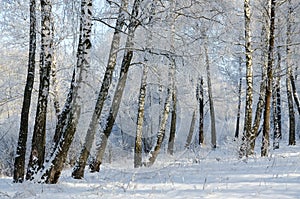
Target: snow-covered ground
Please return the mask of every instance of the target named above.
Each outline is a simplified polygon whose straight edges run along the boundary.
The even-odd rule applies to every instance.
[[[237,158],[236,150],[227,146],[221,147],[213,151],[207,148],[203,148],[194,150],[187,150],[177,154],[173,158],[166,155],[160,155],[158,160],[154,166],[150,168],[146,168],[132,169],[132,160],[127,158],[122,158],[110,164],[104,164],[99,173],[90,173],[86,172],[85,179],[81,180],[75,180],[70,177],[71,170],[65,170],[62,175],[59,183],[54,185],[36,184],[26,182],[22,184],[13,184],[11,178],[4,177],[0,178],[0,198],[42,198],[57,199],[76,198],[80,199],[91,198],[171,198],[255,198],[285,199],[286,198],[300,198],[300,147],[296,146],[292,147],[282,145],[280,150],[270,151],[271,155],[267,158],[261,158],[257,156],[242,160]]]

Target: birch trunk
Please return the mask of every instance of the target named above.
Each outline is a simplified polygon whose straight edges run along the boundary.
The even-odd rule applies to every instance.
[[[25,164],[26,146],[28,134],[28,120],[31,102],[32,91],[34,82],[35,64],[36,42],[36,0],[30,0],[30,21],[29,44],[29,52],[28,65],[27,78],[24,93],[23,105],[22,106],[20,126],[18,142],[15,158],[14,165],[13,178],[13,182],[17,183],[21,183],[24,179],[25,169]]]
[[[165,136],[166,126],[170,111],[170,107],[172,99],[173,90],[175,87],[175,81],[176,65],[175,60],[173,56],[171,56],[171,53],[175,53],[175,40],[174,42],[175,36],[175,31],[176,33],[175,27],[175,23],[176,17],[175,19],[176,0],[172,0],[170,3],[171,17],[171,22],[170,26],[171,30],[170,35],[170,52],[171,52],[168,58],[169,58],[170,62],[169,73],[169,84],[167,94],[167,98],[164,105],[164,110],[162,115],[160,119],[160,124],[159,131],[157,135],[157,139],[156,144],[153,151],[150,152],[150,157],[148,163],[147,161],[147,166],[152,166],[154,163],[159,153]]]
[[[297,110],[298,110],[298,114],[300,115],[300,102],[299,97],[298,95],[296,86],[295,81],[294,75],[291,75],[290,80],[291,80],[291,84],[293,95]]]
[[[44,162],[45,156],[46,132],[46,124],[47,108],[49,92],[50,82],[50,75],[52,59],[52,49],[51,20],[51,12],[52,6],[50,0],[41,0],[41,42],[40,65],[40,81],[38,99],[36,115],[34,128],[32,140],[31,151],[27,170],[26,179],[28,180],[32,180],[32,176],[41,168]]]
[[[144,56],[144,62],[145,60],[141,82],[139,98],[139,103],[137,119],[136,137],[135,139],[134,160],[134,167],[137,168],[142,166],[142,154],[143,148],[142,150],[143,140],[143,129],[144,117],[145,105],[146,91],[147,81],[148,69],[149,51],[146,51],[146,53]],[[146,36],[146,47],[148,48],[152,48],[152,33],[153,32],[149,31]],[[149,19],[150,29],[152,28],[151,22],[155,13],[155,2],[152,2],[151,6]]]
[[[130,19],[130,23],[128,28],[128,32],[123,59],[122,61],[120,74],[119,77],[119,81],[117,85],[116,90],[112,102],[113,102],[109,112],[109,115],[107,119],[106,125],[103,132],[101,132],[101,138],[100,143],[96,147],[97,153],[95,161],[90,165],[91,172],[99,171],[100,167],[106,147],[108,139],[111,133],[115,120],[117,116],[120,105],[128,74],[129,67],[133,56],[133,51],[134,43],[133,45],[134,34],[136,29],[139,25],[139,21],[136,19],[138,18],[140,5],[143,0],[135,0],[134,3],[133,8]]]
[[[143,132],[142,134],[144,118],[145,98],[146,94],[147,77],[148,69],[147,62],[144,66],[142,77],[141,86],[140,85],[139,103],[138,110],[137,125],[135,142],[134,157],[134,167],[137,168],[142,166],[142,142]]]
[[[250,141],[250,148],[247,153],[249,153],[246,155],[253,155],[254,153],[256,137],[257,137],[259,128],[261,122],[262,114],[264,108],[266,88],[267,75],[268,57],[269,36],[270,34],[269,30],[267,28],[269,25],[269,19],[268,14],[269,16],[269,11],[270,5],[269,7],[269,2],[266,2],[265,5],[267,9],[267,13],[263,12],[263,18],[265,19],[265,23],[264,25],[263,23],[261,36],[262,38],[261,40],[263,44],[261,57],[262,67],[262,75],[260,84],[260,88],[259,97],[256,107],[255,115],[254,119]]]
[[[253,52],[252,51],[252,43],[251,38],[252,40],[251,31],[251,11],[250,0],[244,0],[244,7],[245,29],[245,44],[246,66],[246,96],[245,113],[244,130],[242,140],[242,145],[240,149],[240,157],[247,156],[249,148],[249,141],[252,131],[251,133],[252,121],[252,114],[253,92],[253,75],[252,56]]]
[[[172,105],[171,117],[171,121],[170,134],[168,144],[168,148],[167,150],[170,155],[173,155],[174,153],[174,147],[176,131],[176,127],[177,107],[177,101],[175,85],[173,85],[172,100]]]
[[[149,160],[147,163],[147,166],[152,166],[154,163],[160,151],[162,143],[164,139],[165,135],[166,126],[170,110],[170,105],[172,98],[172,92],[170,88],[168,88],[168,92],[166,101],[164,106],[164,110],[163,114],[161,118],[160,127],[159,131],[157,135],[157,141],[154,150],[151,152]]]
[[[276,0],[270,0],[271,2],[270,24],[270,34],[269,41],[268,58],[267,79],[266,91],[265,100],[264,121],[263,122],[263,135],[262,139],[261,156],[268,156],[269,147],[270,125],[271,103],[272,93],[273,73],[274,56],[275,28],[275,12]]]
[[[203,145],[204,143],[204,94],[203,83],[203,79],[202,75],[199,79],[199,81],[196,93],[197,93],[196,97],[197,97],[199,104],[199,145]]]
[[[287,35],[286,44],[286,81],[287,97],[288,101],[289,117],[289,145],[294,145],[296,144],[295,133],[295,119],[293,101],[291,83],[292,70],[291,59],[291,46],[290,46],[292,42],[291,40],[292,22],[292,9],[291,0],[288,0],[288,9],[287,24],[287,28],[286,37]]]
[[[187,137],[185,148],[187,148],[187,150],[190,146],[192,141],[195,124],[196,116],[196,112],[194,109],[191,122],[190,127],[189,133]]]
[[[274,104],[273,108],[274,112],[274,128],[273,145],[273,149],[278,149],[279,147],[279,141],[281,137],[281,92],[280,94],[281,86],[281,79],[280,75],[281,69],[281,55],[278,47],[277,52],[277,74],[276,81],[275,85],[276,85],[274,90],[275,92],[273,96],[274,96],[273,102]]]
[[[49,153],[52,155],[44,165],[44,169],[37,175],[37,181],[41,182],[45,182],[51,184],[57,183],[64,165],[69,149],[71,143],[72,143],[78,122],[80,114],[80,110],[82,102],[82,98],[85,94],[85,88],[84,83],[87,78],[87,71],[89,67],[90,62],[91,36],[91,29],[92,25],[91,21],[92,15],[92,0],[82,0],[81,3],[80,31],[77,56],[77,64],[76,71],[73,75],[72,83],[66,103],[63,112],[61,119],[57,125],[57,135],[60,135],[59,140],[56,147],[53,152]]]
[[[240,56],[239,61],[239,77],[238,94],[238,103],[237,118],[236,125],[235,138],[238,138],[239,136],[239,129],[240,123],[241,107],[241,96],[242,80],[242,76],[241,72],[242,68],[242,59]]]
[[[84,145],[78,158],[76,162],[72,173],[72,177],[76,179],[80,179],[84,177],[84,169],[91,150],[95,135],[97,126],[103,107],[105,100],[107,97],[108,93],[111,83],[114,69],[115,69],[117,58],[117,53],[120,46],[121,32],[123,27],[125,23],[125,13],[127,8],[128,0],[122,0],[120,9],[119,10],[119,14],[117,19],[110,50],[107,66],[97,100],[94,110],[85,139]]]
[[[213,100],[212,91],[211,79],[210,68],[210,64],[209,59],[207,46],[203,47],[205,48],[206,65],[207,79],[208,89],[208,93],[210,109],[211,128],[211,144],[212,148],[216,148],[216,135],[215,118],[215,113]]]

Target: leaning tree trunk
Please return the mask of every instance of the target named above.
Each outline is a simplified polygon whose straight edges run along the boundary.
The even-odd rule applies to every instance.
[[[257,137],[259,128],[261,122],[262,114],[264,107],[266,88],[267,75],[268,57],[269,34],[270,34],[268,29],[269,23],[269,17],[268,19],[269,13],[269,3],[265,2],[267,9],[263,14],[263,17],[265,21],[265,24],[263,24],[261,33],[262,49],[261,59],[262,65],[262,75],[260,84],[260,88],[259,97],[257,102],[254,120],[253,125],[251,131],[252,131],[251,135],[248,153],[247,155],[253,155],[254,153],[256,137]]]
[[[288,0],[288,9],[287,24],[287,28],[286,37],[287,35],[286,44],[286,81],[287,97],[288,101],[289,117],[289,145],[294,145],[296,144],[295,133],[295,117],[294,112],[293,101],[291,83],[292,70],[291,59],[291,46],[292,22],[292,9],[291,0]]]
[[[97,153],[95,160],[90,166],[91,172],[95,172],[95,171],[99,172],[102,160],[106,147],[108,139],[110,135],[117,116],[125,86],[127,79],[129,67],[133,56],[133,51],[134,43],[133,45],[134,34],[136,29],[139,25],[139,21],[137,19],[139,12],[140,5],[143,0],[135,0],[134,3],[133,8],[130,19],[130,23],[128,27],[128,31],[127,40],[125,45],[125,49],[120,72],[119,79],[113,99],[112,103],[107,120],[106,125],[103,132],[101,132],[101,139],[96,149]]]
[[[172,89],[168,88],[167,98],[165,103],[164,108],[163,114],[161,118],[159,131],[157,135],[157,139],[156,144],[154,150],[149,153],[151,154],[148,163],[147,161],[147,166],[152,166],[154,163],[160,151],[163,140],[164,140],[166,127],[169,114],[170,110],[170,105],[172,98]]]
[[[27,78],[24,92],[24,96],[21,114],[20,128],[19,133],[18,143],[15,157],[14,166],[13,182],[17,183],[21,183],[24,179],[25,169],[25,162],[26,146],[28,134],[28,121],[29,113],[31,102],[31,98],[34,81],[35,65],[36,38],[36,0],[30,0],[30,21],[29,44],[29,52],[28,65]]]
[[[157,135],[156,146],[155,144],[154,150],[150,152],[150,157],[148,163],[147,161],[147,166],[149,166],[153,165],[160,151],[165,135],[166,127],[168,118],[170,111],[170,107],[172,99],[172,95],[174,94],[175,96],[175,91],[172,89],[175,89],[175,81],[176,65],[175,60],[172,54],[176,53],[175,52],[175,31],[176,33],[175,25],[176,17],[175,19],[176,0],[172,0],[170,3],[171,11],[170,38],[170,54],[168,57],[170,62],[169,73],[169,84],[167,92],[167,98],[164,105],[164,110],[162,115],[160,119],[160,124],[159,131]],[[173,126],[173,132],[177,128]],[[174,136],[175,138],[174,134],[169,136]],[[175,119],[176,121],[176,118],[172,118]],[[175,122],[174,119],[173,122]]]
[[[52,59],[52,43],[51,24],[52,26],[51,17],[51,12],[52,6],[50,0],[41,0],[41,42],[40,65],[40,81],[38,99],[36,115],[31,147],[31,152],[28,165],[26,177],[27,180],[31,180],[33,175],[41,168],[44,162],[45,156],[46,134],[46,124],[47,108],[49,92],[50,82],[50,75]]]
[[[265,100],[264,119],[263,124],[263,135],[262,139],[261,156],[268,156],[269,145],[270,127],[271,102],[272,94],[273,71],[274,57],[274,52],[275,32],[275,12],[276,0],[271,0],[271,4],[270,23],[270,34],[269,41],[268,58],[267,79],[266,91]]]
[[[189,133],[187,137],[185,148],[187,148],[187,150],[190,146],[192,141],[194,130],[196,118],[196,112],[194,109],[191,122],[190,127]]]
[[[205,46],[205,50],[206,64],[207,80],[208,88],[208,93],[210,109],[211,127],[211,144],[212,148],[216,148],[216,135],[215,118],[215,113],[213,101],[212,90],[211,79],[210,70],[210,66],[208,53],[207,46]]]
[[[51,183],[49,184],[57,183],[64,165],[67,155],[75,133],[79,118],[80,114],[80,108],[82,103],[82,98],[85,94],[85,88],[84,84],[87,79],[87,72],[90,64],[91,34],[91,29],[92,25],[91,21],[92,15],[92,0],[81,0],[80,33],[78,45],[77,62],[76,72],[73,76],[72,83],[67,100],[64,109],[69,111],[62,112],[66,114],[61,114],[66,118],[62,118],[57,125],[57,130],[62,132],[57,132],[57,135],[61,135],[58,142],[57,146],[53,152],[51,152],[52,156],[48,158],[48,162],[44,163],[44,168],[37,176],[37,181],[42,182]]]
[[[245,28],[245,44],[246,66],[246,96],[245,113],[244,130],[242,140],[242,144],[240,150],[240,157],[247,156],[249,148],[249,140],[252,133],[251,131],[252,123],[252,113],[253,91],[253,74],[252,57],[253,51],[252,53],[251,28],[251,15],[250,0],[244,0],[244,6]]]
[[[117,58],[118,50],[120,46],[121,34],[122,29],[125,23],[125,16],[127,5],[128,4],[127,0],[122,0],[120,9],[119,10],[119,14],[116,23],[115,29],[112,40],[107,66],[104,77],[94,110],[85,139],[84,145],[82,149],[78,159],[75,164],[72,174],[72,177],[76,179],[80,179],[84,177],[84,169],[91,150],[95,135],[97,126],[103,107],[105,100],[107,97],[108,93],[111,83],[114,69],[115,69]]]

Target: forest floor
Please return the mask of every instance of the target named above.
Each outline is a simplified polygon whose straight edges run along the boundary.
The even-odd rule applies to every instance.
[[[28,182],[17,184],[12,183],[12,178],[6,177],[0,177],[0,198],[12,198],[65,199],[72,198],[76,199],[91,198],[169,198],[173,199],[178,198],[250,198],[275,199],[300,198],[300,146],[287,146],[281,143],[281,148],[275,151],[271,150],[268,158],[262,158],[258,155],[244,159],[238,159],[237,154],[237,150],[231,146],[225,145],[212,150],[207,147],[191,150],[186,150],[173,156],[161,155],[153,167],[136,169],[132,168],[133,161],[127,157],[121,158],[111,164],[104,163],[99,173],[89,173],[88,169],[83,180],[75,180],[70,177],[71,169],[68,169],[63,172],[58,184],[53,185],[39,184],[35,184]]]

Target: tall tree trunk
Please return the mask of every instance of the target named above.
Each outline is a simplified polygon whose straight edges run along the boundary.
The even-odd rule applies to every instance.
[[[151,151],[151,153],[148,163],[147,161],[147,166],[152,166],[154,163],[160,151],[162,143],[164,139],[165,135],[166,126],[170,110],[170,105],[172,98],[172,89],[170,88],[168,88],[167,98],[165,102],[163,116],[162,114],[159,131],[157,135],[157,139],[155,147],[153,151]],[[174,62],[173,64],[175,64]],[[172,68],[171,70],[173,70]]]
[[[298,95],[296,86],[295,81],[294,75],[292,74],[290,78],[291,82],[291,84],[293,95],[297,110],[298,110],[298,114],[300,115],[300,102],[299,97]]]
[[[211,79],[210,70],[210,66],[208,52],[207,46],[203,47],[205,48],[206,66],[207,75],[208,93],[210,109],[211,127],[211,144],[212,148],[216,148],[216,135],[215,118],[215,113],[213,101],[212,90]]]
[[[57,125],[57,129],[56,135],[60,135],[60,137],[57,146],[54,151],[50,153],[52,156],[48,158],[48,162],[44,163],[44,168],[37,176],[37,180],[41,182],[51,183],[49,184],[57,183],[64,165],[71,143],[72,143],[80,115],[80,108],[82,103],[82,98],[85,94],[85,87],[84,85],[87,78],[87,72],[90,64],[91,34],[92,22],[91,24],[92,12],[92,0],[81,0],[80,33],[78,45],[77,62],[76,72],[73,73],[73,77],[71,86],[67,100],[63,111],[61,119]]]
[[[176,69],[174,68],[175,71],[170,73],[174,76],[170,78],[172,79],[172,81],[170,86],[172,86],[171,90],[172,100],[171,99],[172,103],[171,120],[170,134],[168,143],[168,147],[167,151],[171,156],[172,154],[173,156],[176,131],[177,106],[176,87],[176,81],[175,79]],[[171,26],[170,45],[170,51],[173,53],[175,53],[175,31],[176,31],[175,27],[175,23],[176,19],[175,12],[177,1],[178,0],[172,0],[171,3]],[[171,68],[173,69],[172,67],[175,67],[175,61],[173,57],[170,59],[172,59]]]
[[[189,148],[191,144],[193,136],[194,129],[195,125],[196,116],[196,112],[194,109],[191,122],[190,127],[189,133],[187,137],[185,148]]]
[[[148,49],[145,54],[144,57],[144,65],[142,77],[141,82],[139,97],[139,104],[137,118],[136,138],[135,139],[134,160],[134,167],[137,168],[142,166],[142,159],[143,131],[144,115],[145,109],[145,105],[146,91],[147,81],[149,58],[150,54]],[[152,32],[150,31],[146,33],[146,47],[151,49],[152,47]],[[156,8],[155,2],[151,2],[150,14],[149,18],[150,30],[152,27],[151,23],[155,12],[155,6]]]
[[[291,46],[290,46],[292,42],[291,40],[292,28],[292,7],[291,0],[288,0],[288,9],[287,24],[287,28],[286,37],[287,35],[286,44],[286,81],[287,97],[288,101],[289,117],[289,145],[294,145],[296,144],[295,135],[295,117],[294,112],[293,101],[291,83],[292,72],[291,57]]]
[[[117,57],[118,50],[120,46],[121,34],[122,29],[125,23],[125,15],[128,3],[128,0],[121,0],[121,6],[119,10],[119,14],[116,23],[115,30],[114,32],[109,56],[107,66],[104,77],[94,110],[85,139],[84,145],[82,149],[78,159],[75,164],[72,174],[72,178],[73,177],[77,179],[83,178],[84,174],[84,169],[91,150],[95,135],[97,126],[103,107],[105,100],[107,97],[108,93],[111,83],[114,69],[116,65]]]
[[[147,62],[144,66],[142,77],[141,86],[140,85],[139,103],[138,112],[137,123],[136,136],[135,140],[134,159],[134,167],[137,168],[142,166],[142,140],[143,134],[142,134],[144,118],[145,99],[146,91],[147,79],[148,67]]]
[[[50,75],[52,59],[52,47],[51,23],[51,12],[52,6],[50,0],[41,0],[41,43],[40,66],[40,81],[38,98],[37,109],[33,134],[32,140],[31,151],[26,177],[27,180],[31,179],[31,176],[37,172],[42,166],[44,162],[45,156],[46,132],[46,121],[48,98],[49,94],[50,80]]]
[[[262,67],[261,71],[262,75],[261,78],[260,87],[259,98],[257,102],[254,120],[253,125],[251,131],[252,131],[249,145],[250,147],[247,153],[249,153],[246,155],[253,155],[254,153],[256,137],[257,137],[259,128],[261,122],[262,114],[264,108],[266,88],[267,74],[268,59],[268,55],[269,37],[270,33],[267,27],[269,26],[269,8],[270,10],[269,2],[265,2],[266,10],[263,14],[263,18],[265,22],[262,27],[261,36],[262,48],[261,59]]]
[[[170,134],[168,144],[168,148],[167,150],[170,155],[173,155],[174,153],[174,145],[175,141],[176,129],[177,107],[177,103],[176,90],[175,85],[173,85],[172,94],[172,105],[171,117],[171,121]],[[174,82],[173,84],[175,84]]]
[[[31,102],[31,98],[34,81],[35,65],[36,40],[36,0],[30,0],[30,21],[29,44],[29,52],[28,65],[27,78],[24,92],[24,96],[22,108],[20,126],[18,142],[14,163],[14,167],[13,182],[17,183],[21,183],[24,179],[25,169],[25,162],[26,146],[28,134],[28,121],[29,113]]]
[[[99,144],[97,144],[97,153],[95,161],[90,165],[91,172],[99,171],[102,160],[106,147],[108,139],[110,135],[117,116],[126,82],[128,73],[129,66],[130,66],[133,55],[133,51],[134,43],[133,45],[134,34],[136,29],[139,25],[139,21],[137,19],[139,12],[140,5],[143,0],[135,0],[134,2],[132,11],[130,19],[130,23],[128,29],[127,41],[126,41],[124,54],[121,66],[121,70],[120,72],[119,79],[114,96],[112,102],[113,102],[111,106],[107,120],[106,125],[103,132],[101,132],[101,139]]]
[[[175,60],[171,53],[175,54],[175,31],[176,33],[175,24],[176,20],[175,15],[176,4],[176,0],[171,0],[170,5],[171,16],[170,33],[170,52],[171,52],[168,58],[169,58],[170,63],[169,70],[169,85],[167,91],[167,97],[164,105],[164,109],[163,113],[160,118],[160,124],[159,131],[157,135],[156,146],[155,144],[154,150],[150,152],[150,157],[148,163],[147,161],[147,166],[149,166],[153,165],[159,153],[165,136],[166,126],[170,110],[171,100],[172,102],[172,97],[175,87],[175,81],[176,65]]]
[[[199,79],[199,80],[196,91],[196,97],[198,101],[199,105],[199,133],[198,131],[199,137],[199,145],[203,145],[204,143],[204,92],[203,83],[203,79],[202,75]]]
[[[252,125],[252,114],[253,92],[253,74],[252,57],[253,51],[252,53],[251,28],[251,11],[250,0],[244,0],[244,7],[245,29],[245,44],[246,66],[246,96],[245,113],[244,130],[242,140],[242,145],[240,149],[240,157],[247,156],[250,146],[249,147],[250,141],[250,137],[252,133],[251,129]]]
[[[242,73],[241,75],[242,67],[242,59],[240,56],[239,61],[239,76],[238,93],[238,105],[237,116],[236,127],[235,134],[235,138],[238,138],[239,136],[239,129],[240,123],[241,107],[241,96],[242,80]]]
[[[271,2],[270,24],[270,34],[269,41],[268,58],[267,79],[266,91],[265,100],[264,119],[263,124],[263,135],[262,139],[261,156],[268,156],[269,145],[270,127],[271,100],[272,96],[272,90],[273,74],[274,54],[275,31],[275,12],[276,0],[270,0]]]
[[[281,74],[280,76],[281,68],[281,55],[278,46],[277,51],[277,74],[274,92],[273,96],[274,96],[273,102],[274,104],[273,108],[274,112],[274,128],[273,145],[273,149],[278,149],[279,147],[279,141],[281,137],[281,92],[280,94],[281,86]]]

